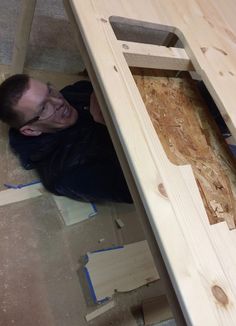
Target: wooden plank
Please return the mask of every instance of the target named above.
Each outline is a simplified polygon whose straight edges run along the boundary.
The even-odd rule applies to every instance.
[[[131,42],[123,41],[118,41],[124,54],[126,59],[129,66],[134,67],[152,68],[170,70],[193,71],[194,69],[189,58],[186,53],[184,49],[178,48],[161,46],[149,44]]]
[[[2,206],[21,201],[36,197],[41,196],[44,188],[43,187],[41,184],[36,184],[34,185],[29,186],[19,189],[11,189],[0,191],[0,206]]]
[[[130,244],[120,247],[107,249],[87,254],[88,262],[86,265],[86,272],[89,277],[91,284],[93,288],[95,297],[97,302],[104,300],[106,298],[111,298],[115,291],[122,292],[127,292],[159,279],[159,276],[154,264],[152,256],[146,240]]]
[[[222,79],[214,71],[219,72],[216,62],[204,57],[200,48],[206,41],[219,49],[227,37],[223,31],[223,38],[208,25],[200,13],[200,9],[194,0],[176,2],[171,0],[166,6],[166,1],[141,1],[132,2],[99,0],[95,2],[89,1],[71,0],[76,18],[94,70],[120,140],[154,231],[186,319],[187,323],[201,325],[207,321],[208,325],[220,325],[222,319],[226,325],[232,325],[236,317],[235,304],[229,304],[236,302],[233,278],[227,278],[227,272],[215,250],[210,229],[215,226],[209,226],[204,209],[199,209],[202,203],[196,195],[199,191],[190,166],[174,167],[168,160],[152,125],[141,98],[113,32],[109,22],[111,16],[118,16],[141,21],[144,26],[146,22],[163,27],[172,32],[176,29],[195,67],[205,80],[216,93],[215,98],[221,105],[222,112],[227,111],[230,116],[231,130],[233,130],[234,122],[233,106],[231,102],[235,95],[232,90],[235,80],[233,76],[230,84],[228,76]],[[218,59],[222,59],[226,67],[233,67],[232,54],[225,56],[217,50]],[[216,294],[215,288],[226,298],[225,304],[221,304],[220,296]]]
[[[32,24],[37,0],[21,0],[21,7],[19,16],[19,20],[17,26],[15,39],[14,44],[13,52],[13,56],[11,72],[12,76],[14,74],[21,73],[23,72],[26,55],[31,29]]]
[[[64,0],[64,6],[68,15],[71,24],[72,24],[75,34],[75,39],[89,75],[91,81],[92,81],[100,106],[103,111],[103,114],[117,154],[124,173],[137,210],[137,214],[140,216],[144,230],[147,235],[147,238],[151,238],[153,242],[150,243],[152,252],[155,262],[158,267],[161,277],[161,281],[164,285],[170,305],[178,325],[185,325],[185,321],[172,284],[158,246],[155,243],[155,238],[149,222],[147,218],[147,214],[145,210],[136,185],[129,165],[125,153],[118,136],[112,119],[103,94],[101,89],[101,85],[98,81],[98,77],[95,73],[94,68],[88,55],[80,30],[78,30],[75,18],[68,0]]]

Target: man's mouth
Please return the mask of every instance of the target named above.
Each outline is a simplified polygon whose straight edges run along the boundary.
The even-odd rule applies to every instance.
[[[62,112],[61,115],[62,119],[68,118],[69,117],[71,113],[71,110],[69,106],[70,105],[64,104],[62,108]]]

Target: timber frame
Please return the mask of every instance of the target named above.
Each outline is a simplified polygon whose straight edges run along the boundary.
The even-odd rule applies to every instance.
[[[129,66],[160,69],[170,69],[180,71],[195,71],[200,75],[220,110],[232,134],[236,139],[236,112],[234,106],[236,102],[236,51],[235,47],[236,31],[234,16],[236,5],[234,0],[221,1],[203,0],[145,0],[65,0],[64,3],[71,23],[73,24],[80,51],[96,93],[137,208],[143,218],[143,222],[149,233],[154,233],[159,249],[151,248],[160,265],[159,273],[166,284],[168,297],[178,324],[201,325],[234,325],[236,318],[236,238],[235,230],[229,231],[225,222],[213,225],[208,224],[205,209],[190,165],[176,167],[169,161],[151,122],[139,92],[130,71]],[[174,48],[175,41],[170,43],[168,48],[162,45],[139,43],[126,40],[117,40],[112,25],[112,18],[145,27],[158,28],[178,36],[184,48]],[[27,42],[29,34],[25,33],[25,37],[21,39],[21,51],[18,46],[15,51],[12,69],[12,73],[20,72],[23,68]],[[36,1],[29,1],[32,5],[29,16],[25,23],[29,33]],[[22,38],[22,33],[15,40]]]

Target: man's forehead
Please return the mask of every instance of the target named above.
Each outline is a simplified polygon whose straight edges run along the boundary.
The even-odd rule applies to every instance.
[[[30,77],[28,87],[22,95],[17,104],[16,107],[27,107],[29,106],[37,108],[44,100],[47,95],[48,90],[46,84],[38,80],[31,78]]]
[[[36,79],[30,78],[29,81],[29,89],[40,90],[46,90],[47,88],[47,84]]]

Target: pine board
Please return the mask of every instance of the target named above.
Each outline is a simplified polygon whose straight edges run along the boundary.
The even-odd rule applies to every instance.
[[[143,27],[161,28],[177,34],[183,43],[185,50],[195,69],[201,76],[221,111],[233,135],[235,136],[236,116],[235,106],[236,98],[235,24],[231,13],[235,11],[236,2],[230,0],[223,3],[203,0],[168,0],[140,0],[136,1],[114,0],[70,0],[71,5],[91,63],[115,128],[134,178],[142,201],[147,213],[187,323],[191,325],[234,325],[236,318],[236,278],[235,251],[236,245],[235,230],[229,231],[225,222],[210,225],[207,216],[191,166],[176,166],[170,162],[157,135],[135,83],[110,23],[113,18],[138,22]]]
[[[155,267],[154,263],[148,244],[146,240],[135,243],[126,245],[122,247],[94,252],[87,254],[88,262],[86,265],[86,270],[89,276],[97,302],[102,301],[107,298],[111,298],[115,291],[120,292],[126,292],[131,291],[141,286],[159,279],[158,273]]]

